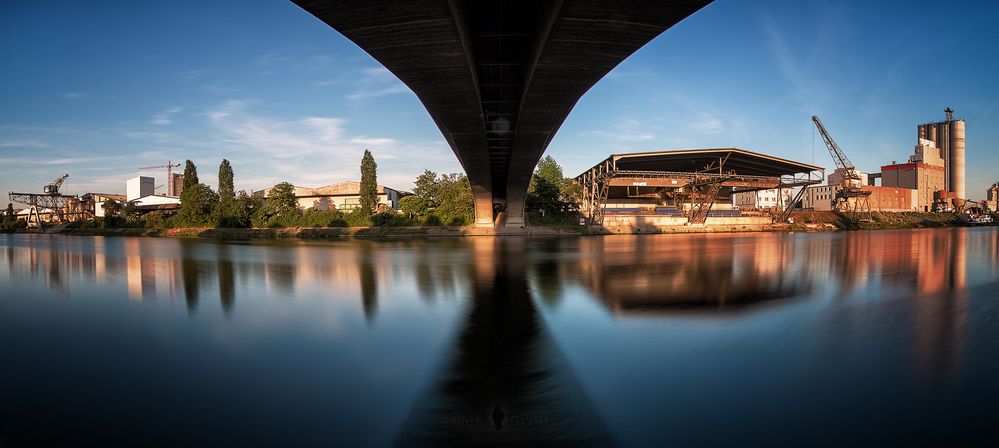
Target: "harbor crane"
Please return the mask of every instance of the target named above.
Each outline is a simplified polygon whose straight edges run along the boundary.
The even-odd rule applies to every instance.
[[[870,212],[869,198],[871,191],[862,189],[862,180],[855,167],[831,136],[817,116],[812,116],[812,120],[817,128],[836,166],[835,174],[840,178],[839,188],[832,199],[832,206],[834,210],[842,212],[850,212],[855,216],[862,212]]]
[[[69,176],[69,174],[64,174],[47,185],[43,186],[43,193],[25,193],[9,192],[8,197],[10,201],[30,206],[27,221],[29,227],[38,228],[42,228],[39,207],[50,209],[56,215],[61,222],[63,211],[67,208],[68,200],[75,197],[61,194],[59,190],[64,182]]]
[[[69,176],[69,174],[64,174],[49,184],[43,187],[43,192],[46,194],[59,194],[59,189],[61,186]]]
[[[180,167],[180,163],[175,164],[171,161],[169,161],[164,165],[158,165],[144,166],[139,169],[153,169],[166,168],[167,172],[167,195],[173,195],[175,191],[174,181],[172,173],[172,169],[176,167]]]

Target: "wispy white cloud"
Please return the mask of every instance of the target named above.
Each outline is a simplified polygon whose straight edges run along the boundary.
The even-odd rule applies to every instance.
[[[335,79],[329,79],[318,81],[313,82],[313,86],[318,87],[324,87],[334,85],[342,84],[345,80],[337,78]]]
[[[72,100],[76,100],[89,98],[93,96],[92,92],[86,91],[77,91],[73,92],[67,92],[62,95],[64,99]]]
[[[46,142],[38,140],[32,139],[25,139],[23,140],[0,140],[0,148],[10,147],[13,148],[38,148],[47,147],[48,145]]]
[[[258,56],[254,61],[254,66],[258,68],[257,75],[271,75],[282,71],[301,72],[309,72],[323,70],[330,68],[335,61],[334,57],[328,54],[315,54],[307,56],[294,55],[274,53],[269,53]]]
[[[128,138],[132,139],[149,141],[161,143],[169,141],[173,136],[172,134],[165,132],[157,132],[135,131],[126,131],[123,135]]]
[[[237,176],[240,188],[257,189],[284,181],[306,186],[318,186],[350,179],[357,179],[359,175],[359,162],[365,149],[371,149],[379,165],[379,182],[402,188],[409,188],[415,176],[425,168],[438,169],[457,165],[450,148],[442,142],[424,143],[401,142],[393,138],[349,134],[346,120],[337,117],[313,116],[294,118],[280,118],[271,116],[255,109],[256,104],[246,100],[229,100],[207,111],[204,115],[213,131],[214,147],[220,152],[233,154],[233,159],[243,161],[236,171],[245,170],[247,177]],[[420,154],[420,167],[411,163],[413,154]],[[241,156],[235,154],[253,154],[253,157]]]
[[[826,103],[829,93],[835,91],[823,82],[824,77],[813,70],[818,54],[817,47],[813,45],[810,54],[802,55],[795,54],[784,35],[782,30],[770,17],[763,15],[758,15],[758,21],[766,38],[770,51],[774,58],[778,69],[790,88],[789,93],[792,98],[795,107],[802,113],[810,114],[818,112],[821,106]]]
[[[721,119],[714,115],[706,112],[697,112],[695,119],[688,123],[688,127],[693,131],[704,134],[718,134],[724,130],[724,125]]]
[[[114,157],[62,157],[58,158],[30,157],[10,157],[8,158],[0,158],[0,164],[5,165],[33,165],[56,166],[62,165],[71,167],[82,163],[86,164],[115,159]]]
[[[350,140],[351,143],[362,145],[377,146],[389,145],[395,143],[395,140],[391,138],[376,138],[360,137],[356,137]]]
[[[591,136],[596,136],[616,141],[627,142],[640,142],[654,139],[655,135],[652,131],[652,127],[645,122],[627,117],[621,117],[613,124],[612,129],[604,130],[594,130],[586,131],[585,134]]]
[[[386,69],[381,67],[375,68],[367,68],[362,70],[362,74],[357,83],[357,88],[352,93],[346,94],[348,99],[354,101],[384,96],[393,94],[410,92],[410,89],[395,77],[391,72]]]
[[[172,116],[178,112],[182,111],[182,107],[172,107],[162,112],[157,114],[151,119],[150,123],[156,125],[166,125],[172,123]]]
[[[248,149],[274,157],[283,158],[291,158],[317,154],[333,145],[343,143],[343,119],[327,117],[308,117],[292,120],[273,119],[252,114],[248,110],[248,102],[238,100],[228,101],[206,113],[210,123],[218,132],[221,140],[234,147]]]

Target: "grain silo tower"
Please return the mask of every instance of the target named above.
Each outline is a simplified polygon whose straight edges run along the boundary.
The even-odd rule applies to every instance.
[[[967,199],[965,188],[965,147],[966,143],[965,136],[966,121],[962,119],[954,119],[953,110],[948,107],[945,111],[946,115],[946,120],[942,122],[930,123],[918,125],[918,138],[932,141],[940,151],[940,156],[944,161],[944,168],[945,184],[947,190],[954,193],[958,198]]]

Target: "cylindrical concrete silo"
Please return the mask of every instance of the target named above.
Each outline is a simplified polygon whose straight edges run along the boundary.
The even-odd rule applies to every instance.
[[[965,187],[965,170],[966,166],[965,155],[965,128],[966,123],[963,119],[950,122],[951,130],[950,135],[952,144],[950,148],[951,156],[951,162],[950,167],[952,188],[958,198],[967,199]]]

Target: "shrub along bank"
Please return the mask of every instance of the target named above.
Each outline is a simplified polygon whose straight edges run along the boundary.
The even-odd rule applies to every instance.
[[[797,212],[792,214],[793,223],[789,226],[789,230],[808,230],[817,225],[833,226],[837,229],[842,230],[922,228],[945,227],[961,226],[963,224],[955,213],[882,212],[874,212],[856,215],[829,211],[821,212]]]

